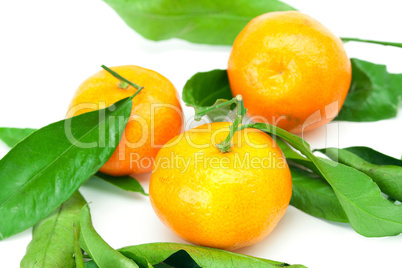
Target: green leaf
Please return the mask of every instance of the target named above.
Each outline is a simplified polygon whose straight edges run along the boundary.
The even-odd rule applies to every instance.
[[[248,0],[216,1],[200,0],[196,1],[178,0],[156,0],[152,1],[144,0],[105,0],[130,27],[147,39],[158,41],[173,38],[179,38],[196,43],[226,45],[231,45],[237,36],[250,20],[257,16],[268,12],[277,11],[293,10],[295,9],[277,0]]]
[[[73,225],[74,229],[74,256],[76,267],[77,268],[83,268],[85,267],[83,258],[82,251],[79,244],[79,236],[80,232],[79,228],[78,231],[75,224]],[[77,222],[79,223],[80,221],[78,218]]]
[[[81,213],[81,230],[80,245],[88,254],[93,260],[85,263],[85,267],[133,267],[127,260],[134,260],[133,264],[137,267],[136,262],[141,268],[162,267],[253,267],[282,267],[284,266],[298,268],[306,267],[301,265],[290,265],[286,263],[273,261],[230,252],[218,249],[189,245],[173,243],[154,243],[125,247],[116,251],[109,246],[96,232],[92,224],[91,218],[88,206],[84,206]]]
[[[233,99],[232,94],[230,88],[228,77],[226,70],[214,70],[207,72],[201,72],[196,74],[189,79],[186,83],[183,89],[182,97],[187,106],[191,106],[197,109],[203,108],[207,108],[217,103],[218,99],[226,100]]]
[[[115,250],[106,243],[96,231],[93,226],[92,223],[90,212],[88,205],[87,205],[82,208],[81,217],[81,224],[80,245],[85,251],[99,267],[128,268],[137,268],[138,266],[135,262]]]
[[[73,195],[49,216],[38,223],[34,227],[32,240],[27,247],[27,251],[20,264],[21,268],[28,267],[75,267],[74,252],[75,254],[74,241],[74,226],[79,231],[80,227],[79,223],[80,219],[80,214],[82,207],[87,203],[78,191],[76,191]]]
[[[122,100],[113,105],[113,112],[109,108],[84,114],[54,123],[34,132],[14,147],[9,152],[0,162],[0,220],[0,239],[13,235],[30,227],[47,216],[65,201],[92,175],[108,160],[114,151],[122,135],[131,112],[132,102],[131,97]]]
[[[101,179],[125,191],[138,192],[144,195],[148,196],[148,195],[136,179],[130,176],[115,177],[98,172],[93,177],[98,178],[96,179]],[[12,147],[33,132],[37,130],[35,129],[8,128],[0,128],[0,140],[2,140],[10,147]]]
[[[197,73],[188,80],[185,85],[183,89],[182,97],[184,102],[188,105],[196,107],[207,107],[211,106],[216,103],[217,99],[233,99],[232,94],[230,88],[228,77],[226,70],[220,70],[216,69],[211,71],[205,72],[201,72]]]
[[[311,151],[309,144],[301,138],[269,124],[260,123],[241,126],[244,128],[255,128],[278,136],[284,139],[293,147],[298,150],[309,159],[313,162],[321,174],[331,186],[343,208],[351,225],[358,233],[368,237],[390,236],[402,233],[402,206],[395,205],[383,197],[379,188],[370,177],[351,167],[325,159],[316,157]]]
[[[123,255],[130,259],[131,259],[141,268],[150,268],[154,267],[145,257],[136,255],[130,252],[125,252]]]
[[[286,143],[281,139],[275,136],[274,137],[277,143],[285,156],[292,174],[292,196],[290,204],[299,209],[313,216],[336,222],[349,222],[343,209],[330,185],[320,176],[320,172],[310,160],[302,156],[296,152]],[[311,170],[309,172],[306,168]]]
[[[329,148],[318,150],[326,155],[333,160],[354,168],[364,173],[372,178],[374,182],[376,182],[381,190],[386,194],[396,200],[402,201],[402,161],[382,154],[370,148],[364,147],[352,147],[343,149],[333,148]]]
[[[385,65],[380,65],[357,59],[351,59],[352,65],[352,80],[349,92],[341,110],[335,120],[362,122],[369,121],[376,121],[394,117],[397,115],[399,104],[402,99],[402,74],[391,74],[387,72]]]
[[[348,222],[348,219],[343,209],[330,185],[325,181],[321,180],[316,174],[301,169],[293,166],[290,166],[292,177],[292,197],[290,203],[293,206],[313,216],[336,222]]]
[[[146,196],[148,196],[148,195],[140,184],[136,179],[130,176],[124,176],[116,177],[112,176],[99,172],[94,175],[94,176],[107,182],[119,188],[127,191],[136,192],[140,193]]]
[[[226,70],[214,70],[207,72],[201,72],[196,74],[187,81],[183,89],[182,99],[187,105],[195,108],[196,114],[201,112],[206,109],[208,109],[212,106],[218,105],[228,100],[233,98],[232,95]],[[236,105],[232,105],[230,106],[225,106],[212,112],[207,114],[212,122],[218,122],[227,121],[228,113],[236,107]]]
[[[285,157],[289,165],[300,165],[313,171],[315,174],[320,175],[319,171],[314,164],[314,163],[305,157],[304,157],[295,151],[285,142],[281,139],[275,136],[272,137],[274,137],[276,142],[279,146]]]
[[[118,251],[127,256],[141,256],[145,258],[153,265],[163,262],[179,251],[185,251],[195,262],[198,266],[205,267],[258,267],[288,267],[301,268],[306,266],[298,265],[289,265],[285,263],[273,261],[235,253],[217,249],[191,245],[172,243],[152,243],[146,244],[126,247],[118,250]],[[175,266],[179,268],[183,266]]]
[[[347,42],[351,42],[351,41],[355,42],[359,42],[368,43],[377,44],[387,46],[392,46],[402,48],[402,43],[389,42],[381,41],[371,40],[355,38],[341,37],[342,41],[346,43]]]
[[[26,128],[8,128],[2,127],[4,128],[0,128],[0,140],[2,140],[7,146],[12,147],[22,140],[35,131],[36,131],[36,129]]]

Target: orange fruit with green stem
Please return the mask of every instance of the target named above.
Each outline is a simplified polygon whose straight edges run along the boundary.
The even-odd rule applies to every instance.
[[[67,118],[87,112],[107,107],[120,100],[134,94],[140,86],[144,88],[133,100],[131,116],[121,140],[112,156],[100,170],[108,175],[119,176],[133,174],[139,174],[151,171],[154,158],[161,147],[172,138],[181,133],[183,124],[183,114],[176,90],[172,83],[166,78],[157,72],[137,66],[128,65],[109,68],[102,65],[105,69],[88,78],[78,88],[68,109]]]
[[[169,141],[159,152],[154,163],[154,167],[151,177],[149,193],[151,203],[160,220],[174,232],[185,240],[200,245],[232,250],[253,244],[261,240],[271,232],[285,213],[291,198],[292,188],[292,182],[290,172],[285,159],[279,147],[271,137],[256,129],[239,129],[245,110],[240,108],[234,124],[226,122],[207,124],[189,130]],[[242,98],[237,97],[225,104],[238,103],[242,108]]]
[[[248,109],[248,114],[255,122],[266,122],[292,132],[298,133],[314,129],[331,121],[338,113],[342,106],[348,92],[351,80],[351,63],[345,51],[342,41],[320,23],[309,16],[297,11],[287,11],[283,12],[272,12],[257,17],[250,21],[237,37],[235,41],[229,58],[227,71],[233,95],[241,94]]]

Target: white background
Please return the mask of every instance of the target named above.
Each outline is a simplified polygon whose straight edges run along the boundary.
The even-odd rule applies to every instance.
[[[67,107],[76,89],[82,81],[99,70],[102,63],[108,66],[131,64],[153,69],[170,79],[180,93],[187,79],[197,72],[226,67],[231,47],[198,45],[179,40],[156,42],[145,40],[128,27],[105,3],[99,0],[37,1],[22,0],[18,1],[0,1],[0,126],[38,128],[64,118]],[[289,206],[288,211],[273,233],[260,243],[237,251],[245,254],[314,267],[402,267],[401,251],[402,241],[401,236],[385,238],[365,238],[356,233],[346,224],[338,224],[315,218]],[[135,193],[124,192],[101,181],[88,181],[80,191],[91,204],[92,216],[96,229],[111,246],[116,248],[130,245],[153,242],[184,242],[161,224],[155,215],[147,198]],[[393,0],[371,1],[353,1],[287,0],[290,4],[320,21],[339,36],[402,42],[401,29],[402,21],[400,1]],[[310,133],[305,137],[314,147],[335,146],[343,147],[361,145],[368,146],[400,159],[402,150],[401,132],[402,128],[402,111],[397,118],[373,123],[334,123]],[[351,43],[345,46],[350,57],[356,57],[378,63],[387,64],[390,71],[402,73],[402,49],[363,44]],[[31,238],[31,228],[21,233],[0,242],[0,267],[17,267]],[[137,177],[147,191],[149,175]],[[0,157],[9,149],[0,144]],[[186,117],[193,115],[192,109],[184,108]]]

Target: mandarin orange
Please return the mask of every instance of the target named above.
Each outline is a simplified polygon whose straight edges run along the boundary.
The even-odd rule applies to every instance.
[[[116,150],[111,157],[99,171],[115,176],[144,173],[151,171],[154,158],[161,147],[168,141],[180,133],[183,125],[183,118],[181,106],[175,88],[169,80],[157,72],[137,66],[128,65],[109,68],[118,73],[118,74],[144,88],[133,100],[132,113],[122,138]],[[137,89],[133,87],[123,83],[106,71],[102,70],[84,81],[77,90],[70,104],[67,117],[70,117],[109,106],[118,101],[135,93]]]
[[[234,96],[241,94],[248,109],[248,114],[255,122],[266,122],[295,133],[311,130],[330,122],[338,113],[342,106],[349,89],[351,80],[351,63],[345,51],[342,41],[320,23],[309,16],[297,11],[287,11],[283,12],[272,12],[257,17],[250,21],[237,37],[234,43],[228,64],[228,73],[231,89]]]
[[[220,152],[216,145],[226,138],[229,132],[230,123],[210,123],[189,130],[168,142],[159,152],[154,163],[150,184],[150,201],[156,213],[162,222],[183,239],[196,244],[224,249],[232,250],[253,244],[261,240],[271,232],[285,213],[291,198],[292,188],[292,182],[290,172],[285,159],[279,147],[271,137],[257,129],[247,129],[236,132],[233,137],[231,151],[227,153]]]

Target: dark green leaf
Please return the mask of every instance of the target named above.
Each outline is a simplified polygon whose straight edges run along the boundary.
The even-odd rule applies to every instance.
[[[54,123],[34,132],[21,142],[14,146],[4,158],[0,160],[0,220],[0,239],[10,236],[32,226],[42,219],[47,216],[65,201],[92,175],[108,160],[114,151],[122,135],[131,112],[132,102],[130,97],[116,103],[112,112],[109,108],[88,113]]]
[[[137,32],[146,38],[157,41],[173,38],[178,38],[197,43],[227,45],[231,45],[236,37],[251,19],[257,16],[268,12],[277,11],[294,10],[295,9],[277,0],[245,0],[217,1],[199,0],[195,1],[181,0],[156,0],[152,1],[144,0],[105,0],[120,16],[127,24]]]
[[[292,196],[290,204],[299,209],[313,216],[323,218],[327,220],[339,222],[349,222],[343,209],[330,185],[325,181],[323,181],[315,174],[290,165],[293,185],[292,190]]]
[[[351,147],[345,148],[342,150],[346,150],[358,156],[366,161],[376,165],[392,165],[402,167],[402,159],[397,159],[381,153],[370,148],[366,147],[357,146],[355,147]]]
[[[333,160],[357,169],[369,176],[376,182],[381,190],[386,194],[396,200],[402,201],[402,161],[382,154],[370,148],[364,147],[352,147],[343,149],[333,148],[329,148],[318,150],[326,155]]]
[[[81,224],[80,245],[85,251],[99,267],[128,268],[132,267],[135,268],[139,266],[135,262],[115,250],[106,243],[95,230],[92,223],[90,212],[88,205],[83,207],[81,214]]]
[[[185,250],[180,250],[174,253],[161,263],[154,265],[154,267],[159,268],[166,267],[166,265],[169,267],[191,268],[201,268],[191,257]]]
[[[392,46],[402,48],[402,43],[388,42],[383,41],[369,40],[365,39],[353,38],[341,37],[342,41],[346,43],[347,42],[352,42],[350,41],[357,42],[369,43],[383,45],[388,46]]]
[[[198,265],[202,267],[220,267],[224,268],[235,267],[284,267],[282,266],[291,267],[297,267],[301,268],[306,266],[298,265],[289,265],[285,263],[262,259],[217,249],[198,246],[172,243],[153,243],[149,244],[144,244],[135,246],[125,247],[118,250],[124,255],[129,256],[133,254],[136,256],[141,256],[145,258],[153,265],[158,264],[164,261],[174,254],[181,250],[185,251],[195,262]]]
[[[144,195],[149,196],[148,195],[140,184],[136,179],[130,176],[124,176],[116,177],[112,176],[99,172],[94,175],[94,176],[120,188],[127,191],[136,192],[140,193]]]
[[[325,159],[316,157],[311,151],[308,143],[299,137],[274,126],[262,123],[258,123],[243,126],[243,128],[249,127],[259,129],[265,132],[274,134],[284,139],[293,147],[299,151],[313,162],[321,174],[331,186],[343,208],[352,227],[359,233],[368,237],[373,237],[397,235],[402,233],[402,206],[395,205],[383,197],[379,188],[370,177],[351,167]]]
[[[162,263],[157,264],[152,267],[159,268],[176,268],[174,267],[169,265],[162,262]]]
[[[0,128],[0,140],[2,140],[7,146],[12,147],[32,133],[32,132],[36,131],[36,129],[26,128]]]
[[[74,239],[74,225],[77,231],[81,229],[79,223],[80,219],[80,214],[82,207],[87,203],[78,191],[76,191],[73,195],[49,216],[38,223],[34,227],[32,240],[29,244],[25,255],[21,262],[21,267],[75,267],[74,252],[75,254]]]
[[[88,261],[84,263],[85,267],[86,268],[98,268],[98,265],[92,260],[90,261]]]
[[[380,65],[356,59],[351,59],[352,65],[352,80],[348,95],[340,112],[336,119],[339,120],[360,122],[367,121],[376,121],[394,117],[397,115],[399,104],[402,99],[402,74],[391,74],[387,72],[385,65]]]

